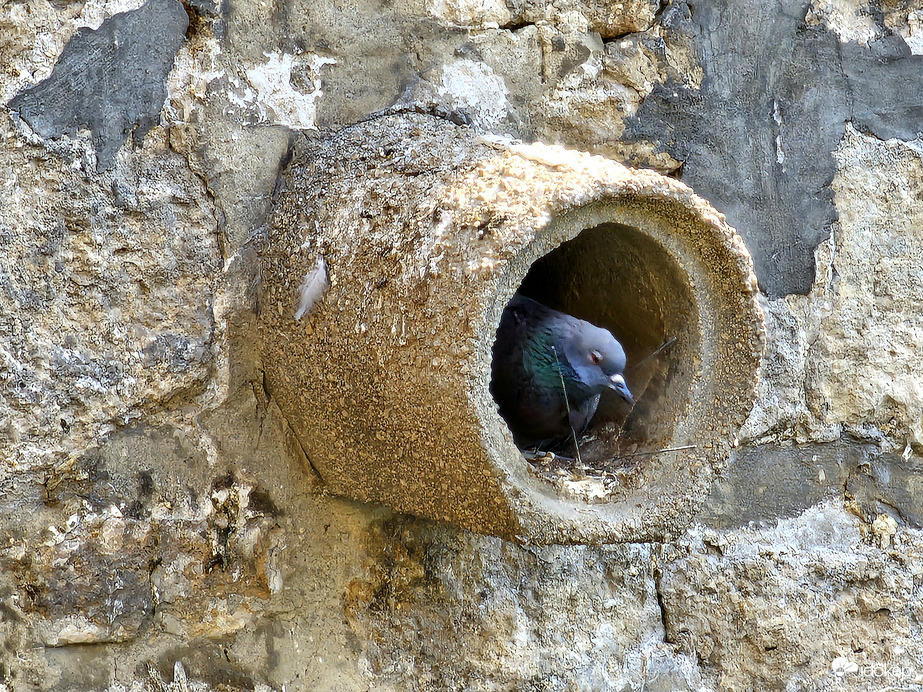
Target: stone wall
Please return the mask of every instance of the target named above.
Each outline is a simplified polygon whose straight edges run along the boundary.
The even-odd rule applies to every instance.
[[[458,690],[915,689],[923,685],[923,509],[923,371],[918,354],[923,338],[923,13],[915,3],[684,1],[405,0],[340,3],[311,0],[91,0],[71,3],[33,0],[0,4],[0,441],[0,690]],[[740,435],[741,444],[694,525],[669,542],[598,547],[524,547],[327,495],[265,386],[257,347],[257,260],[278,172],[295,137],[318,137],[385,109],[426,112],[495,135],[564,144],[677,176],[728,216],[752,251],[769,333],[758,401]]]

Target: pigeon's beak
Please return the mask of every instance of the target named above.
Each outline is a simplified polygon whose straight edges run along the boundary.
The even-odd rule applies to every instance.
[[[621,374],[616,374],[608,377],[608,386],[615,391],[628,403],[634,405],[634,399],[628,387],[624,378]]]

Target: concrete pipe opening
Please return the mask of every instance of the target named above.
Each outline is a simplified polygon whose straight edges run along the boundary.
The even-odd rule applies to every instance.
[[[526,543],[597,543],[656,539],[681,530],[707,495],[715,472],[723,466],[752,404],[763,343],[763,326],[750,259],[738,236],[711,207],[682,184],[649,171],[630,170],[608,160],[555,147],[498,143],[437,118],[407,113],[362,123],[332,136],[299,142],[282,175],[262,260],[261,311],[265,380],[310,462],[331,492]],[[624,346],[628,362],[624,374],[636,398],[634,407],[604,396],[581,449],[583,473],[545,459],[526,460],[491,395],[492,350],[503,309],[517,292],[611,330]]]
[[[535,261],[529,268],[518,293],[609,330],[623,346],[626,356],[625,378],[635,400],[631,405],[611,390],[604,390],[586,435],[578,437],[579,463],[571,440],[557,446],[572,457],[530,455],[535,473],[556,487],[563,495],[595,502],[623,499],[642,482],[644,474],[657,479],[668,456],[686,456],[672,444],[676,422],[684,417],[701,346],[699,308],[684,272],[660,243],[633,227],[608,222],[586,229]]]

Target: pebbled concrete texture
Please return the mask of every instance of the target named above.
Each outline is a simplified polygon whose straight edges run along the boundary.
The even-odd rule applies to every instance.
[[[795,4],[522,2],[310,2],[90,0],[74,4],[37,0],[0,4],[0,555],[0,687],[5,690],[614,690],[915,689],[921,686],[921,465],[919,331],[921,11],[913,3],[844,1]],[[276,179],[293,137],[321,137],[390,107],[427,113],[483,133],[561,144],[676,175],[728,216],[756,256],[768,336],[758,396],[726,469],[694,523],[665,541],[614,546],[525,547],[328,495],[265,385],[259,354],[258,258]],[[98,51],[103,35],[130,39],[101,78],[126,108],[109,122],[71,116],[113,114],[104,95],[59,99],[72,82],[50,80]],[[47,137],[23,128],[19,105],[49,80],[59,85],[32,111],[54,126]]]
[[[443,119],[414,113],[371,119],[326,140],[298,143],[283,173],[261,262],[261,329],[268,337],[262,347],[267,385],[329,491],[527,544],[643,541],[680,530],[706,493],[714,471],[721,468],[755,392],[755,376],[763,349],[763,326],[750,259],[740,240],[713,209],[673,179],[556,147],[494,144]],[[560,288],[554,303],[608,325],[619,319],[619,333],[631,353],[647,355],[673,336],[671,351],[662,358],[662,379],[647,371],[625,371],[637,398],[652,402],[636,408],[622,426],[633,431],[634,452],[684,446],[685,453],[650,460],[631,480],[602,491],[609,502],[590,507],[552,498],[545,482],[536,483],[488,395],[492,344],[501,311],[530,269]],[[574,251],[549,264],[546,259],[569,246]],[[635,291],[620,291],[625,276],[634,278]],[[374,423],[360,423],[368,410],[376,411]],[[666,326],[652,333],[656,318]]]

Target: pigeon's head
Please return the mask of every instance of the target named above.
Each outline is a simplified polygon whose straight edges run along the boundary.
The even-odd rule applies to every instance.
[[[564,345],[564,349],[568,362],[575,372],[581,384],[594,393],[598,393],[607,388],[614,391],[629,404],[633,404],[634,400],[623,376],[626,363],[626,356],[621,345],[608,330],[583,322],[574,329]]]

